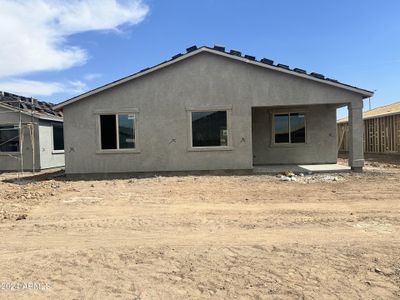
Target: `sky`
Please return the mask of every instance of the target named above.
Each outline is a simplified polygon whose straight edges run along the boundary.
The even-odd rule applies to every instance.
[[[201,0],[69,0],[0,0],[0,90],[7,91],[56,103],[161,62],[193,45],[202,46],[225,45],[227,49],[238,49],[259,59],[265,57],[277,62],[323,74],[328,77],[375,92],[370,102],[372,108],[400,101],[400,1],[396,0],[338,0],[332,1],[310,0]],[[365,110],[370,107],[367,99],[364,103]],[[347,112],[340,110],[338,116],[344,116]]]

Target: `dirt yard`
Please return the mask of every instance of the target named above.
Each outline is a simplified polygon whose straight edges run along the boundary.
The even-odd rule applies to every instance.
[[[369,162],[364,174],[307,175],[289,183],[274,176],[193,176],[81,181],[68,181],[62,177],[36,181],[25,180],[14,181],[16,174],[1,174],[0,187],[0,299],[400,299],[400,166],[384,163]]]

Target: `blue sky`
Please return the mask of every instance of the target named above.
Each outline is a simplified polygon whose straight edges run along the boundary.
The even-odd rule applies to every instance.
[[[377,91],[371,102],[373,107],[400,101],[400,1],[344,0],[326,1],[308,0],[298,1],[292,0],[268,1],[204,0],[200,1],[180,0],[124,0],[82,1],[72,0],[68,6],[62,1],[48,1],[44,0],[22,1],[1,0],[0,24],[0,38],[11,41],[7,52],[0,50],[0,90],[7,90],[57,103],[78,94],[156,64],[193,45],[206,45],[223,44],[229,49],[233,48],[260,58],[265,57],[290,66],[318,72],[346,83]],[[16,25],[12,22],[2,23],[6,14],[11,21],[25,19],[25,24]],[[35,15],[46,15],[31,20],[32,10]],[[368,100],[364,104],[368,109]]]

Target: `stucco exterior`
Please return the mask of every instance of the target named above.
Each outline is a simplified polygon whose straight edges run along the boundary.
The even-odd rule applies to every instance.
[[[49,168],[62,167],[65,165],[64,152],[53,153],[52,134],[52,123],[61,123],[57,121],[42,120],[20,113],[1,106],[0,107],[0,125],[18,125],[20,116],[23,127],[24,138],[23,139],[22,153],[23,159],[23,171],[32,171],[34,167],[36,171]],[[0,152],[0,171],[21,171],[21,156],[19,152]],[[34,137],[33,143],[35,152],[32,148],[32,142],[29,131],[27,128],[27,124],[32,124],[33,127]]]
[[[317,163],[336,162],[336,108],[345,105],[362,106],[362,95],[347,90],[249,64],[206,52],[201,52],[186,59],[179,61],[164,68],[97,93],[63,107],[66,166],[66,174],[205,170],[252,169],[254,164],[281,163]],[[220,150],[195,151],[190,148],[189,113],[192,109],[214,109],[228,109],[231,126],[230,131],[232,143],[228,149]],[[135,111],[137,119],[137,150],[124,152],[112,151],[105,153],[100,151],[99,142],[98,113],[116,113],[121,111]],[[307,144],[297,147],[274,147],[269,143],[271,132],[268,112],[275,109],[287,109],[296,108],[307,109]]]
[[[265,107],[253,109],[252,117],[253,139],[253,161],[254,165],[276,164],[314,164],[337,163],[337,151],[336,128],[335,124],[336,120],[336,106],[332,105],[311,105],[309,106],[301,106],[286,108],[271,108]],[[281,145],[273,143],[272,118],[274,113],[289,111],[300,111],[305,113],[306,117],[306,143],[302,144]]]
[[[63,167],[65,164],[65,160],[64,151],[55,151],[53,148],[53,123],[55,122],[41,120],[39,124],[39,137],[40,159],[40,168],[45,169],[57,167]]]

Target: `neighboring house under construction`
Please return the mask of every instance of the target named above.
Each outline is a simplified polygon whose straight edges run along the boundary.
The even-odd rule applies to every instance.
[[[36,171],[44,169],[64,166],[64,149],[63,126],[63,113],[53,110],[53,104],[36,100],[36,99],[24,97],[5,92],[0,92],[0,171]]]
[[[381,153],[400,154],[400,101],[389,105],[376,108],[363,113],[364,133],[364,153]],[[338,120],[339,151],[343,152],[347,152],[349,148],[348,133],[348,121],[347,117],[342,119]]]

